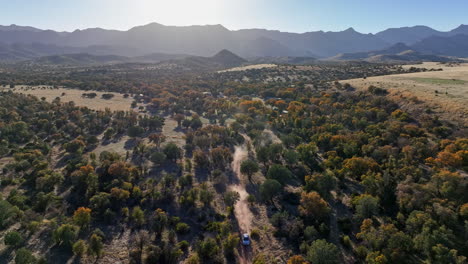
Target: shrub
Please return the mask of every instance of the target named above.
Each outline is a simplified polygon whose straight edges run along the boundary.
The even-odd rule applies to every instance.
[[[185,234],[189,232],[190,230],[190,226],[188,224],[184,223],[178,223],[176,226],[176,232],[180,234]]]
[[[7,233],[4,238],[5,245],[16,247],[20,245],[23,241],[21,234],[16,231],[11,231]]]
[[[78,240],[78,241],[74,243],[72,248],[74,255],[79,256],[77,257],[82,257],[86,252],[87,248],[86,243],[84,240]]]

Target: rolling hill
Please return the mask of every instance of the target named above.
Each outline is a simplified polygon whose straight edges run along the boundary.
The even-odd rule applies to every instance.
[[[185,58],[179,59],[170,60],[161,62],[160,65],[175,65],[181,68],[183,68],[197,71],[212,70],[218,70],[223,69],[240,66],[248,61],[242,58],[230,51],[224,49],[217,53],[213,56],[209,57],[195,56],[190,56]]]
[[[84,53],[77,53],[79,54],[74,54],[54,55],[41,57],[28,62],[32,63],[46,65],[69,65],[74,66],[91,65],[95,65],[110,64],[117,63],[130,62],[130,58],[121,56],[113,55],[105,55],[101,56],[88,54]]]
[[[398,43],[386,49],[367,52],[353,53],[345,53],[326,59],[332,61],[365,61],[379,63],[388,63],[411,62],[431,61],[442,62],[453,61],[454,59],[446,56],[442,56],[435,54],[428,53],[420,51],[417,47],[412,46],[408,46],[402,43]]]

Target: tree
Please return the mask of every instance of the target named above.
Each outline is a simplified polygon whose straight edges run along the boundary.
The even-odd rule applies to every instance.
[[[178,159],[182,157],[182,152],[181,150],[175,143],[171,142],[164,147],[163,151],[165,155],[166,155],[168,159],[174,161],[174,163]]]
[[[173,118],[176,122],[177,120],[178,127],[181,127],[182,122],[185,118],[186,117],[182,114],[176,114]]]
[[[266,165],[269,160],[269,148],[264,146],[257,149],[256,156],[257,154],[257,160],[262,163],[263,163],[265,167]]]
[[[85,144],[82,140],[76,139],[68,143],[64,144],[64,148],[67,152],[72,154],[81,153],[83,149],[86,145]]]
[[[11,224],[14,219],[20,214],[20,210],[18,207],[14,206],[7,201],[5,200],[0,200],[0,229],[6,228],[7,226]]]
[[[135,138],[136,137],[140,137],[144,134],[145,130],[143,127],[137,126],[132,126],[128,128],[127,132],[129,137]]]
[[[318,150],[317,146],[313,143],[309,143],[307,144],[303,144],[299,145],[296,149],[299,154],[300,159],[308,166],[312,169],[316,167],[317,163],[316,158]]]
[[[228,256],[232,256],[235,254],[235,250],[239,244],[240,240],[239,235],[235,234],[230,234],[223,242],[223,247],[226,255]]]
[[[11,246],[13,247],[17,247],[21,245],[23,241],[21,234],[16,231],[10,231],[5,235],[4,240],[5,245]]]
[[[175,228],[177,233],[181,234],[185,234],[189,232],[190,230],[190,226],[188,224],[184,223],[178,223]]]
[[[359,178],[363,175],[369,171],[375,172],[378,171],[379,167],[377,163],[372,158],[352,157],[354,158],[346,159],[343,163],[343,170],[347,175],[352,177],[355,178]]]
[[[84,207],[80,207],[75,211],[73,216],[73,220],[75,223],[76,224],[82,228],[88,226],[91,220],[91,209]]]
[[[161,133],[154,133],[150,135],[149,135],[148,139],[149,137],[150,142],[154,142],[155,143],[157,148],[159,149],[161,144],[166,140],[166,136]]]
[[[197,150],[193,153],[194,161],[197,167],[202,169],[206,169],[209,167],[210,163],[208,156],[202,151],[201,150]]]
[[[300,204],[298,208],[301,215],[309,218],[322,219],[329,215],[330,209],[326,201],[322,199],[322,197],[316,192],[302,192],[301,197]]]
[[[276,180],[272,179],[267,179],[260,187],[260,194],[263,200],[268,201],[270,201],[281,191],[282,187],[280,183]]]
[[[437,264],[441,264],[450,263],[459,264],[466,263],[467,258],[464,256],[460,256],[458,255],[458,251],[454,249],[450,249],[446,247],[441,244],[437,244],[436,246],[432,247],[433,254],[431,263]]]
[[[197,251],[198,255],[204,260],[208,260],[212,259],[217,256],[220,252],[220,248],[217,243],[215,239],[211,238],[206,238],[198,244]]]
[[[250,160],[246,160],[241,163],[240,170],[241,173],[247,175],[250,182],[252,181],[251,176],[252,178],[252,175],[259,171],[259,167],[257,163],[254,161]]]
[[[137,226],[142,226],[145,222],[145,217],[144,212],[139,206],[135,206],[132,211],[132,212],[131,216],[133,221],[136,225]]]
[[[151,154],[150,158],[152,162],[156,165],[161,165],[165,162],[167,157],[166,156],[164,153],[160,152],[155,152]]]
[[[78,240],[78,241],[74,243],[72,248],[74,255],[78,256],[76,257],[81,257],[86,253],[87,247],[86,242],[83,240]]]
[[[102,255],[103,245],[102,241],[102,237],[96,234],[92,234],[90,238],[88,250],[88,254],[96,256],[96,258],[98,258]]]
[[[377,214],[378,212],[379,206],[379,202],[378,198],[372,196],[367,194],[363,194],[353,199],[353,204],[355,205],[356,211],[356,215],[361,219],[369,218]]]
[[[190,127],[194,130],[196,130],[202,127],[203,125],[203,124],[199,117],[198,116],[194,116],[191,121],[190,123]]]
[[[22,248],[16,251],[15,262],[17,264],[36,264],[37,262],[37,261],[36,257],[33,256],[31,251],[25,248]]]
[[[306,184],[304,188],[308,191],[316,191],[320,193],[320,195],[327,198],[329,195],[330,191],[334,188],[336,184],[336,180],[334,175],[332,171],[327,170],[326,172],[322,173],[314,173],[313,175],[309,175],[305,176],[305,180]]]
[[[339,252],[336,246],[323,240],[315,240],[310,246],[307,251],[307,257],[306,257],[308,261],[314,264],[340,264],[339,257]]]
[[[53,236],[54,240],[56,243],[65,247],[71,248],[78,235],[79,228],[76,226],[68,224],[63,224],[58,228],[54,231]]]
[[[205,185],[207,184],[203,184],[200,190],[199,194],[199,198],[201,202],[202,202],[205,207],[209,205],[212,201],[214,197],[214,195],[212,191],[208,189],[209,188]]]
[[[267,173],[267,178],[276,180],[283,185],[284,185],[291,179],[292,175],[292,173],[285,167],[279,164],[273,164],[269,169]]]
[[[232,207],[240,200],[240,196],[238,192],[234,191],[229,191],[224,194],[224,200],[227,206]]]

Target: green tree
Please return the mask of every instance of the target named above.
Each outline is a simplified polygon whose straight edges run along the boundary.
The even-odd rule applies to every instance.
[[[317,165],[317,157],[318,147],[313,143],[309,143],[307,144],[303,144],[299,145],[296,149],[299,154],[300,159],[307,165],[312,169],[316,167]]]
[[[137,226],[142,226],[145,222],[145,216],[144,212],[139,206],[135,206],[132,210],[131,216],[132,220],[135,224]]]
[[[215,239],[211,238],[206,238],[198,244],[197,248],[197,252],[200,257],[204,260],[210,260],[215,258],[220,252],[220,248],[217,243]]]
[[[246,160],[241,163],[240,170],[241,173],[247,175],[250,182],[252,181],[251,176],[252,178],[252,175],[259,171],[259,167],[257,163],[254,161],[250,160]]]
[[[235,234],[230,234],[223,242],[223,247],[226,255],[228,256],[232,256],[235,254],[235,250],[239,244],[240,240],[239,235]]]
[[[314,264],[339,264],[340,262],[339,257],[339,253],[338,248],[334,245],[323,240],[315,240],[308,248],[306,257],[308,261]]]
[[[4,240],[5,245],[11,246],[13,247],[17,247],[21,245],[23,241],[23,236],[22,238],[21,234],[16,231],[10,231],[5,235]]]
[[[232,207],[240,200],[240,196],[238,192],[234,191],[227,191],[224,195],[224,200],[226,205],[230,207]]]
[[[267,173],[267,178],[269,179],[273,179],[284,185],[292,178],[292,174],[290,170],[285,167],[279,164],[273,164],[269,169]]]
[[[166,158],[167,158],[165,154],[161,152],[156,152],[152,153],[150,158],[153,163],[157,165],[159,165],[163,164],[166,160]]]
[[[369,218],[377,214],[378,212],[379,206],[379,202],[378,198],[372,196],[367,194],[363,194],[353,199],[353,204],[355,205],[356,211],[356,215],[361,219]]]
[[[91,209],[84,207],[80,207],[74,212],[73,219],[75,223],[76,224],[82,228],[88,226],[91,220]]]
[[[29,250],[25,248],[21,248],[16,251],[15,262],[17,264],[36,264],[37,262],[37,258],[33,256],[32,252]]]
[[[276,180],[272,179],[267,179],[260,187],[260,195],[264,201],[271,201],[275,196],[279,194],[282,189],[282,187],[280,183]]]
[[[209,205],[212,201],[214,197],[214,195],[212,191],[208,189],[209,188],[205,185],[207,184],[203,184],[201,190],[200,188],[199,197],[200,201],[202,202],[205,207]]]
[[[178,159],[182,157],[182,151],[175,143],[171,142],[164,147],[163,152],[168,157],[166,158],[175,162]]]
[[[96,258],[98,258],[102,255],[103,245],[102,241],[102,237],[96,234],[92,234],[90,238],[88,250],[88,254],[96,256]]]
[[[62,246],[71,248],[78,235],[79,228],[76,226],[68,224],[63,224],[54,231],[53,236],[55,243]]]
[[[74,255],[78,256],[76,257],[81,257],[86,253],[87,247],[86,242],[83,240],[78,240],[78,241],[74,243],[72,248]]]
[[[140,137],[144,134],[145,130],[145,129],[139,126],[132,126],[127,129],[128,136],[129,136],[133,138],[136,137]]]
[[[20,215],[20,210],[18,207],[11,205],[8,201],[2,200],[0,200],[0,229],[6,228],[6,227],[10,225],[15,218]]]

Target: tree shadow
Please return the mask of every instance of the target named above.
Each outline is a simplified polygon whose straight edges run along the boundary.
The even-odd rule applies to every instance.
[[[209,178],[209,170],[201,168],[196,168],[195,171],[195,178],[196,178],[198,182],[204,182],[208,180]]]

